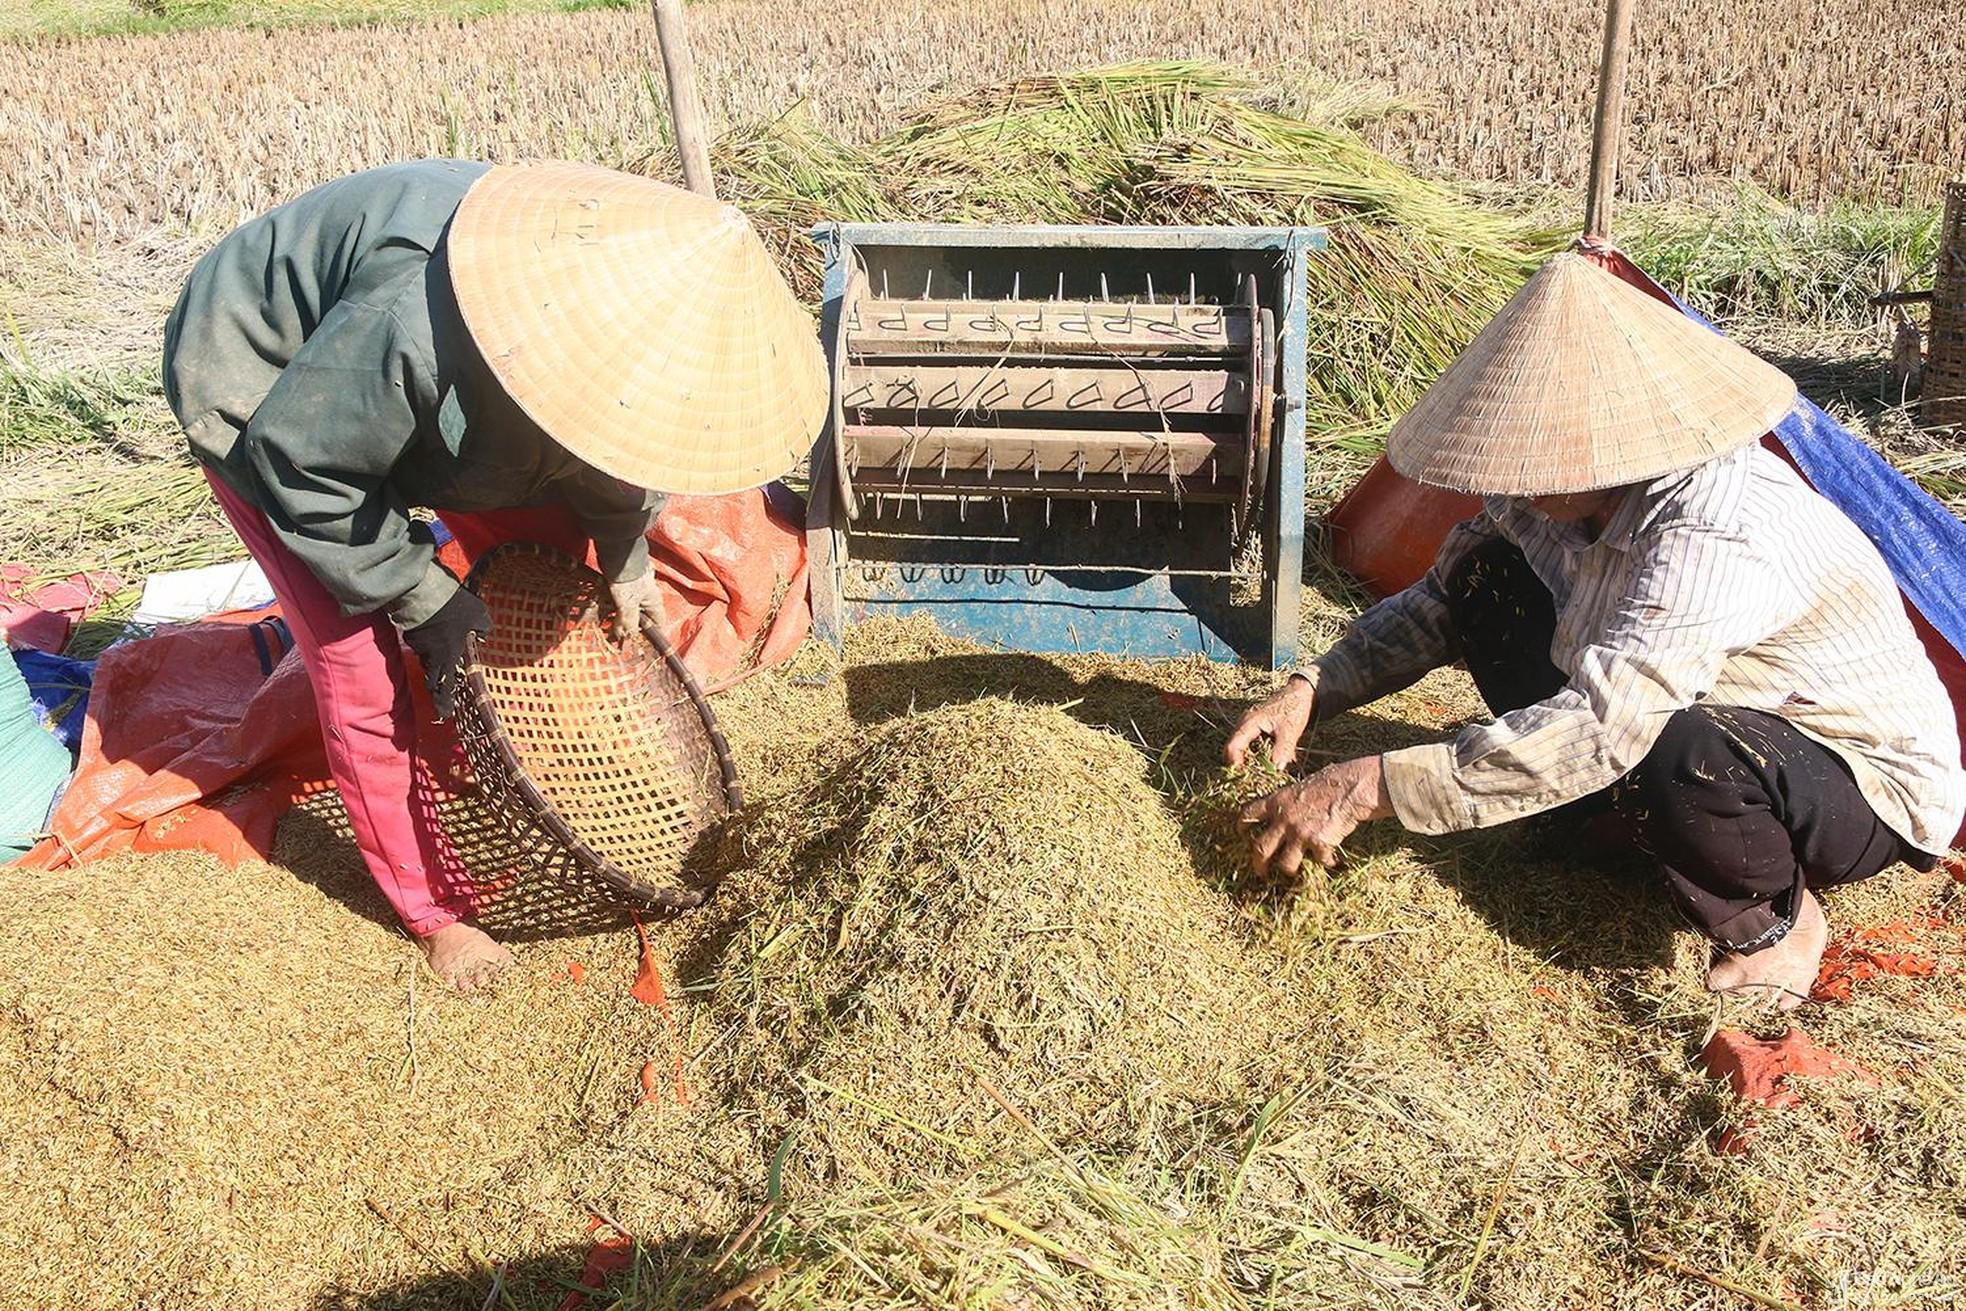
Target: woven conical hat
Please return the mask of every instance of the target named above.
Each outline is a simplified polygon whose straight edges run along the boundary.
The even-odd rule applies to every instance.
[[[828,408],[828,376],[812,320],[796,301],[743,215],[729,204],[647,179],[585,164],[541,163],[494,167],[471,186],[451,226],[448,239],[452,282],[465,325],[497,379],[532,420],[581,460],[633,485],[671,493],[716,494],[757,487],[786,472],[809,447]]]
[[[1796,387],[1784,373],[1687,316],[1573,254],[1563,254],[1541,268],[1396,425],[1388,438],[1388,457],[1399,472],[1419,482],[1475,494],[1529,496],[1579,492],[1645,482],[1728,453],[1764,435],[1790,410]]]

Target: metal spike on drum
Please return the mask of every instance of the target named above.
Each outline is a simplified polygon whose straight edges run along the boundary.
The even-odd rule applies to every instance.
[[[707,700],[652,618],[633,640],[620,641],[603,621],[609,606],[604,579],[588,567],[548,547],[514,542],[485,553],[466,580],[493,617],[490,633],[472,638],[466,650],[456,724],[484,798],[534,868],[524,878],[552,881],[568,893],[632,908],[678,909],[698,905],[706,893],[684,881],[685,858],[706,829],[742,804],[734,762]]]

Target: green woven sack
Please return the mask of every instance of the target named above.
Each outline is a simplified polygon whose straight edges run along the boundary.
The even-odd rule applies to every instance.
[[[0,659],[0,861],[10,861],[25,853],[44,832],[51,803],[71,772],[70,753],[39,724],[26,682],[10,652]]]

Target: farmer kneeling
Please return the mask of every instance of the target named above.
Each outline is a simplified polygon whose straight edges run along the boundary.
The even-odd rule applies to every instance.
[[[1857,527],[1758,441],[1793,405],[1793,382],[1755,356],[1572,254],[1543,268],[1391,432],[1388,458],[1413,480],[1486,496],[1483,511],[1451,532],[1426,578],[1364,613],[1334,647],[1241,721],[1225,751],[1233,764],[1264,734],[1286,764],[1312,722],[1396,691],[1459,657],[1497,719],[1454,740],[1338,763],[1247,808],[1256,865],[1295,873],[1307,854],[1327,867],[1357,825],[1387,815],[1424,834],[1485,827],[1566,805],[1613,809],[1660,868],[1677,906],[1718,945],[1707,986],[1716,991],[1753,990],[1787,1010],[1807,998],[1828,936],[1823,910],[1811,890],[1861,880],[1900,860],[1928,869],[1960,828],[1966,795],[1954,709],[1913,629],[1885,560]]]
[[[500,167],[443,160],[388,166],[325,184],[228,235],[194,270],[166,328],[165,392],[226,514],[271,582],[311,677],[330,765],[367,867],[440,976],[464,989],[483,984],[511,963],[510,953],[464,921],[470,884],[447,843],[415,759],[418,729],[401,643],[419,657],[438,717],[448,716],[466,634],[488,630],[487,609],[444,568],[409,508],[431,507],[452,521],[523,506],[563,506],[609,581],[626,632],[659,607],[645,536],[665,493],[720,494],[758,487],[783,473],[809,445],[826,406],[827,377],[813,328],[740,213],[705,197],[606,169],[559,163]]]

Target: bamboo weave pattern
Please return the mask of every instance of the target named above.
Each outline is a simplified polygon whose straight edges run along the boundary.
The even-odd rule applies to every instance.
[[[457,716],[459,731],[487,802],[511,828],[511,837],[533,866],[532,875],[578,886],[595,897],[631,906],[675,908],[699,904],[704,891],[684,881],[685,857],[706,828],[742,803],[729,750],[701,693],[652,620],[637,641],[618,643],[604,620],[609,605],[602,577],[562,554],[530,544],[509,544],[485,555],[469,581],[492,615],[492,632],[474,640],[466,656]]]

